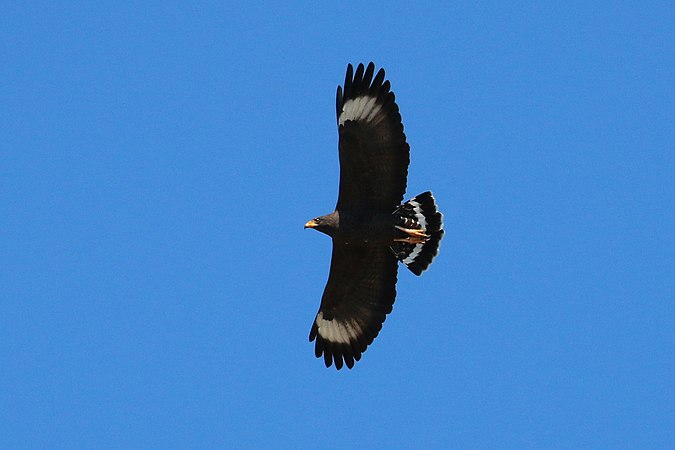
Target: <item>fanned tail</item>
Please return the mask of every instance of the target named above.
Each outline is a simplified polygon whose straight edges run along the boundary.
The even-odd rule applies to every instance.
[[[413,273],[419,276],[431,263],[438,252],[441,239],[444,233],[442,215],[438,210],[435,200],[431,192],[427,191],[411,199],[398,207],[394,213],[397,225],[407,229],[423,230],[429,237],[422,243],[393,242],[391,248],[396,257]],[[406,236],[402,233],[402,237]]]

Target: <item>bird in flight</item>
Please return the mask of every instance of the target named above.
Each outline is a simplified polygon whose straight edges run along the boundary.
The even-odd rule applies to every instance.
[[[343,88],[337,87],[336,105],[339,145],[340,179],[337,205],[332,213],[312,219],[304,227],[313,228],[331,237],[333,245],[330,272],[319,309],[309,335],[310,342],[315,341],[315,356],[323,358],[327,368],[334,364],[339,371],[344,365],[351,369],[378,334],[395,301],[398,264],[400,260],[414,275],[420,275],[430,264],[437,254],[443,233],[442,215],[438,210],[432,193],[427,191],[401,204],[406,188],[410,152],[398,107],[383,68],[376,73],[372,62],[366,67],[360,63],[355,71],[349,63]]]

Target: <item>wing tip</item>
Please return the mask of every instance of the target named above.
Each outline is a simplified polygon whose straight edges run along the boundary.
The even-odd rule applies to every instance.
[[[375,73],[376,66],[374,62],[370,61],[365,67],[363,63],[358,64],[355,69],[351,63],[348,63],[345,75],[343,94],[339,99],[340,106],[347,100],[355,97],[364,92],[370,92],[377,93],[379,100],[386,100],[382,94],[387,95],[390,91],[390,82],[386,79],[386,71],[382,67]],[[340,107],[337,111],[340,112]]]
[[[315,341],[314,353],[316,358],[322,359],[326,368],[333,366],[339,371],[345,366],[349,369],[353,368],[356,362],[360,361],[362,356],[378,335],[382,329],[387,316],[392,310],[393,306],[389,306],[371,316],[371,321],[361,328],[360,332],[348,339],[348,342],[335,342],[323,336],[316,322],[312,326],[310,333],[310,342]]]

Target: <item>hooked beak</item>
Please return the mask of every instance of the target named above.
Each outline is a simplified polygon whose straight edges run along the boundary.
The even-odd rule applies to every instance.
[[[318,224],[317,223],[313,218],[312,220],[308,221],[304,226],[305,229],[309,228],[313,228],[317,227]]]

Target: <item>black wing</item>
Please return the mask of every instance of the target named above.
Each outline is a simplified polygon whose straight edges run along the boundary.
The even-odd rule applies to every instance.
[[[397,260],[388,247],[357,247],[334,242],[329,278],[322,299],[321,305],[310,332],[309,338],[310,342],[316,339],[315,352],[317,357],[323,356],[327,368],[333,362],[339,371],[345,363],[350,369],[377,336],[387,315],[391,312],[396,295],[397,267]]]
[[[352,65],[348,65],[345,81],[344,91],[338,85],[336,102],[339,137],[340,185],[337,209],[366,210],[370,212],[384,212],[391,213],[402,201],[406,187],[407,172],[409,161],[409,146],[406,141],[400,114],[389,81],[384,81],[385,74],[383,69],[379,70],[373,80],[374,64],[371,62],[364,71],[364,65],[360,63],[354,75]]]

